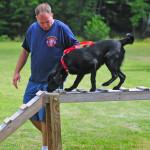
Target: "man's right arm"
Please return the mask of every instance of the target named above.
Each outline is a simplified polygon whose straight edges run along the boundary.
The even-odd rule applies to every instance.
[[[20,55],[17,63],[16,66],[13,77],[12,82],[13,85],[17,88],[18,88],[18,86],[17,82],[20,81],[21,75],[20,77],[20,72],[25,64],[26,64],[27,59],[29,55],[29,52],[25,49],[23,47],[23,49]]]

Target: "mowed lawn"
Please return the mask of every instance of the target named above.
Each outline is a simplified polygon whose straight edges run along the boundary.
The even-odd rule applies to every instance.
[[[131,101],[90,103],[83,103],[61,104],[61,112],[62,136],[63,150],[150,150],[150,101]],[[21,50],[21,42],[0,42],[0,120],[1,124],[5,118],[11,116],[16,111],[22,103],[22,98],[30,73],[30,59],[21,73],[22,78],[19,84],[19,88],[17,91],[11,84],[12,77],[18,56]],[[122,69],[127,77],[123,87],[135,87],[140,85],[150,87],[150,40],[140,42],[136,42],[132,45],[126,46],[126,57]],[[41,150],[41,135],[32,125],[28,120],[24,125],[0,144],[0,150]],[[104,65],[97,73],[97,87],[100,88],[102,83],[110,78],[110,74]],[[88,74],[81,83],[79,87],[80,88],[90,89],[90,77]],[[76,76],[69,76],[65,84],[65,87],[70,86]],[[119,81],[117,80],[107,88],[111,88]]]

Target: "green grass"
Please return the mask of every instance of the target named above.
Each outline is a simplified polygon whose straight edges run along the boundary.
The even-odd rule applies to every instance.
[[[120,102],[112,102],[90,103],[61,104],[61,112],[62,134],[62,141],[64,150],[149,150],[150,142],[150,101],[128,101],[124,102],[122,101]],[[21,50],[21,43],[17,42],[0,42],[0,72],[1,70],[0,79],[1,79],[0,86],[0,123],[7,117],[12,115],[18,108],[22,103],[22,97],[29,77],[30,71],[30,61],[27,62],[26,66],[21,73],[22,77],[19,85],[19,89],[17,91],[11,84],[11,80],[18,56]],[[122,69],[126,75],[127,78],[123,86],[126,87],[133,87],[141,85],[150,87],[150,56],[149,43],[148,41],[142,42],[137,41],[132,45],[126,46],[126,57]],[[0,150],[24,150],[29,149],[36,150],[40,150],[41,146],[41,136],[39,132],[35,129],[29,121],[20,128],[3,142],[0,145]],[[101,88],[100,84],[109,79],[110,78],[110,74],[104,65],[98,72],[97,77],[97,87]],[[90,84],[89,75],[87,75],[81,83],[79,87],[80,88],[90,89]],[[68,80],[66,81],[65,86],[67,87],[72,84],[75,76],[69,76]],[[110,86],[107,88],[111,88],[119,81],[117,80]]]

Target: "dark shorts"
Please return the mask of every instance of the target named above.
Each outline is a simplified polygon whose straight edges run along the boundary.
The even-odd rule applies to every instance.
[[[47,91],[47,88],[48,84],[46,83],[37,83],[30,81],[29,81],[27,86],[25,92],[23,100],[24,105],[25,104],[31,100],[32,98],[36,96],[36,94],[39,90],[43,91]],[[30,118],[31,120],[44,121],[45,121],[45,108],[43,107],[38,111],[40,112],[38,112]]]

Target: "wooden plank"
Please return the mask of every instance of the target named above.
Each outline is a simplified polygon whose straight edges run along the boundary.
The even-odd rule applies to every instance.
[[[42,107],[43,103],[40,97],[39,96],[35,96],[29,103],[29,105],[28,104],[27,102],[27,106],[29,106],[25,111],[21,111],[23,112],[19,114],[20,113],[15,113],[13,116],[8,119],[8,123],[6,119],[6,126],[5,123],[1,125],[0,136],[0,142],[7,138],[10,134],[11,134],[24,123],[31,117]]]
[[[100,92],[108,92],[108,89],[96,89]]]
[[[124,91],[129,91],[129,88],[122,87],[121,86],[120,91],[126,92]]]
[[[48,96],[49,98],[46,104],[46,123],[47,127],[48,141],[48,150],[60,150],[62,149],[61,136],[61,126],[60,119],[60,115],[59,102],[57,93],[54,97],[53,95]]]
[[[39,90],[36,94],[37,96],[41,96],[43,94],[47,92],[45,91],[43,91]]]
[[[19,110],[10,117],[10,119],[11,121],[15,120],[18,116],[22,114],[24,110],[21,109]]]
[[[3,122],[6,124],[9,124],[11,121],[9,117],[8,117],[6,118],[5,118]]]
[[[130,91],[128,92],[140,92],[144,90],[136,88],[132,88],[128,90]]]
[[[149,91],[150,89],[150,88],[142,86],[139,86],[135,88],[137,88],[137,89]]]
[[[122,91],[113,91],[113,90],[108,92],[104,92],[88,93],[70,93],[60,94],[60,103],[66,103],[83,102],[93,102],[110,101],[120,101],[137,100],[150,100],[150,91],[145,91],[138,89],[131,89],[128,91],[123,92],[125,91],[120,92]]]
[[[28,108],[29,107],[25,104],[22,104],[20,107],[21,110],[24,110]]]
[[[2,123],[0,126],[0,131],[2,131],[7,125],[8,124]]]

